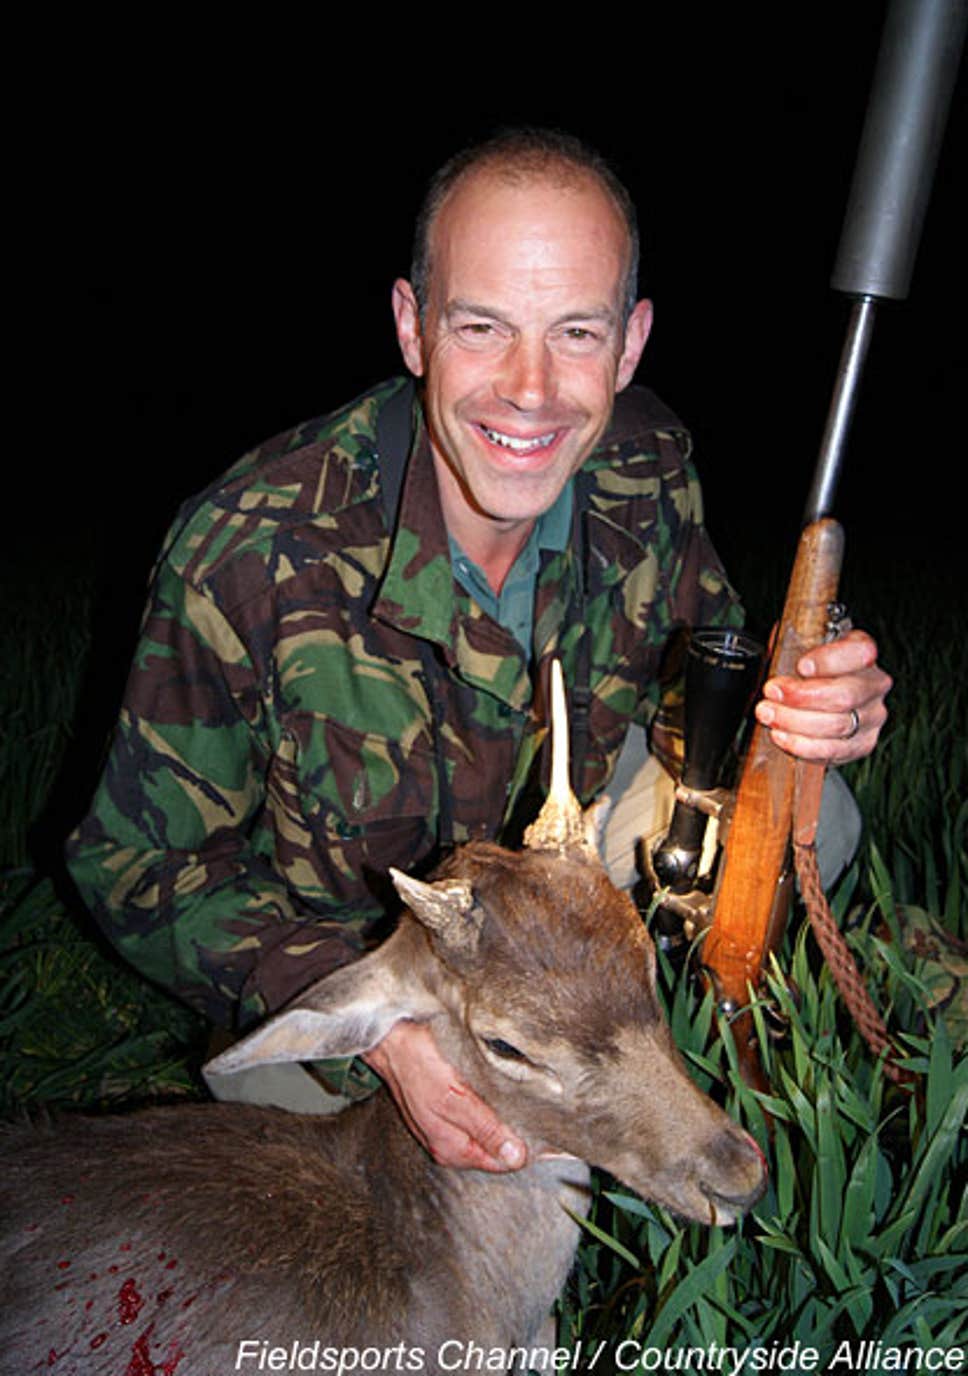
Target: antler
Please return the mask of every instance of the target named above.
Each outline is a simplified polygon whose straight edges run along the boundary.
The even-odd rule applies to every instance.
[[[551,667],[552,767],[550,791],[538,817],[524,832],[524,845],[531,849],[559,851],[576,850],[590,858],[598,858],[594,838],[590,834],[578,800],[571,789],[569,775],[569,736],[566,701],[560,660],[555,659]]]
[[[472,885],[466,880],[421,881],[392,867],[389,872],[399,895],[422,924],[435,932],[450,947],[472,950],[476,947],[484,914],[475,907]]]

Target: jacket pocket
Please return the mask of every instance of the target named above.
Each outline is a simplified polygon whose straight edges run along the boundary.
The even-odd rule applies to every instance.
[[[288,882],[301,894],[327,906],[334,904],[363,908],[399,906],[387,873],[390,866],[410,871],[429,855],[435,846],[437,806],[432,750],[421,732],[401,740],[353,729],[320,714],[301,712],[287,714],[283,736],[270,768],[266,797],[276,836],[276,854]]]

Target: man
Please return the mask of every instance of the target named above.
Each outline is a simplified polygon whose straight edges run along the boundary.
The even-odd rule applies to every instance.
[[[558,654],[580,701],[587,698],[574,784],[586,801],[607,783],[631,721],[654,721],[668,644],[682,626],[737,620],[736,602],[702,527],[699,494],[682,426],[650,395],[627,390],[651,330],[651,303],[636,300],[636,233],[628,195],[595,156],[568,138],[524,131],[453,160],[433,183],[419,230],[413,281],[395,283],[392,303],[403,360],[420,385],[417,404],[394,383],[249,455],[184,515],[162,557],[113,752],[91,814],[71,842],[72,873],[109,936],[143,969],[222,1022],[244,1023],[281,1003],[375,938],[387,908],[386,867],[426,865],[440,847],[476,836],[508,836],[522,819],[545,733],[547,665]],[[889,683],[868,636],[855,632],[806,656],[798,677],[769,683],[756,713],[783,749],[836,764],[868,752],[878,737]],[[366,1059],[390,1087],[408,1124],[439,1161],[497,1171],[524,1164],[524,1147],[450,1070],[425,1027],[400,1022]]]

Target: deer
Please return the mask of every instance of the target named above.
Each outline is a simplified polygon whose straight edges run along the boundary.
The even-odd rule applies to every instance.
[[[391,871],[404,908],[394,932],[379,948],[322,979],[209,1064],[223,1074],[258,1064],[355,1056],[374,1046],[400,1018],[425,1022],[457,1071],[526,1141],[528,1164],[505,1174],[440,1167],[409,1132],[386,1089],[328,1118],[225,1102],[172,1105],[6,1130],[0,1188],[4,1206],[0,1357],[6,1371],[101,1376],[215,1376],[244,1370],[350,1370],[356,1364],[384,1370],[452,1370],[462,1351],[517,1352],[536,1342],[572,1266],[589,1200],[590,1167],[606,1169],[628,1188],[690,1220],[727,1226],[752,1206],[764,1190],[765,1162],[754,1141],[692,1082],[675,1048],[656,993],[656,949],[632,900],[613,886],[597,854],[595,808],[584,813],[569,786],[564,692],[556,663],[553,685],[551,792],[516,853],[482,840],[461,846],[426,880]]]

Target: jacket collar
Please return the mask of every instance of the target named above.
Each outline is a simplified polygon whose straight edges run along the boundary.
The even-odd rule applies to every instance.
[[[387,562],[372,610],[373,616],[409,635],[437,644],[445,661],[468,685],[504,700],[511,708],[526,709],[534,693],[528,665],[514,637],[485,613],[455,582],[429,439],[419,403],[415,402],[413,432],[395,528],[391,533]]]
[[[410,449],[406,464],[395,527],[389,534],[388,557],[371,614],[404,633],[438,645],[443,658],[466,682],[507,702],[511,707],[527,708],[532,698],[532,676],[514,637],[481,611],[455,583],[431,449],[418,396],[413,401]],[[615,570],[636,565],[648,554],[645,545],[611,514],[623,507],[627,498],[621,475],[613,471],[619,447],[611,427],[583,468],[588,522],[600,533],[591,542],[593,553]],[[574,595],[576,544],[575,540],[559,559],[559,574],[551,587],[539,576],[535,626],[538,659],[556,651],[565,609]],[[576,498],[574,520],[581,521],[580,504]]]
[[[372,612],[379,619],[407,633],[438,643],[447,649],[455,636],[456,601],[449,550],[430,447],[418,402],[414,403],[414,426],[395,528],[390,533],[389,555]]]

